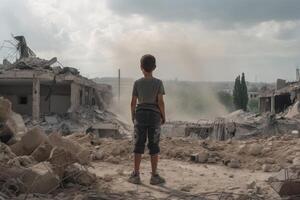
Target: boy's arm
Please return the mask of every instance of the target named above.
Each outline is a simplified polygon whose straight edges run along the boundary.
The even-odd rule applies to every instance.
[[[159,94],[158,97],[158,104],[161,114],[162,120],[162,124],[164,124],[166,120],[165,111],[165,106],[163,96],[163,94]]]
[[[137,96],[132,96],[131,105],[131,112],[132,122],[134,122],[135,116],[135,110],[137,102]]]

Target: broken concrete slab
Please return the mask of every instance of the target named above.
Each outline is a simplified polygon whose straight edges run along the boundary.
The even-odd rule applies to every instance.
[[[67,168],[64,175],[65,181],[65,182],[69,182],[85,186],[89,186],[93,184],[96,180],[96,175],[83,168],[84,167],[76,163]]]
[[[49,142],[48,140],[47,140],[42,143],[35,149],[31,155],[36,161],[40,162],[48,160],[50,156],[51,152],[51,151],[53,148],[53,147]]]
[[[263,146],[259,144],[251,144],[249,147],[248,153],[251,155],[256,156],[260,155],[263,149]]]
[[[0,163],[5,163],[12,159],[16,157],[16,156],[6,144],[0,142]]]
[[[12,109],[12,106],[10,101],[2,97],[0,97],[0,122],[2,122],[6,121],[8,117],[11,113]]]
[[[20,167],[29,167],[31,165],[35,164],[36,162],[32,156],[19,156],[17,157],[16,157],[8,161],[7,163],[9,166]]]
[[[235,159],[231,159],[229,163],[228,162],[228,167],[233,168],[240,168],[241,166],[241,164],[239,160]]]
[[[70,138],[62,137],[60,134],[56,133],[51,133],[49,137],[50,144],[55,147],[63,148],[66,151],[72,154],[77,160],[80,164],[85,165],[89,164],[90,162],[90,155],[91,153],[89,149],[82,147],[78,142],[68,139]]]
[[[50,124],[57,124],[58,122],[58,121],[57,117],[53,116],[45,116],[44,118],[47,123]]]
[[[8,128],[12,131],[14,136],[17,137],[21,138],[27,131],[25,124],[21,115],[14,112],[10,112],[12,113],[9,115],[7,120],[6,123],[5,123]]]
[[[73,154],[70,152],[69,152],[62,148],[56,147],[54,147],[51,152],[49,160],[50,164],[51,163],[53,171],[61,178],[62,178],[65,172],[66,168],[70,165],[71,165],[77,161]]]
[[[40,127],[37,126],[30,130],[22,137],[20,142],[18,142],[11,146],[12,151],[17,155],[29,155],[42,143],[47,140],[48,140],[47,136],[44,132]]]
[[[22,190],[23,192],[34,193],[38,193],[45,194],[50,192],[53,191],[60,186],[60,180],[58,176],[52,171],[51,166],[48,162],[42,162],[30,167],[29,167],[24,175],[20,178],[23,183],[23,186]]]

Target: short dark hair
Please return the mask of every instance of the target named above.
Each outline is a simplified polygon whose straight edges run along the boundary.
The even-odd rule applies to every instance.
[[[149,54],[145,54],[147,55],[142,56],[141,61],[140,59],[141,67],[147,72],[152,72],[156,67],[156,60],[154,56]]]

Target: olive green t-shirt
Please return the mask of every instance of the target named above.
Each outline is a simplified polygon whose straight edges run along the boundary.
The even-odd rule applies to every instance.
[[[132,95],[137,97],[138,99],[138,104],[135,111],[140,110],[152,110],[156,112],[160,112],[158,105],[158,96],[159,94],[164,95],[165,93],[163,82],[159,79],[152,77],[154,78],[141,78],[135,81],[134,83]]]

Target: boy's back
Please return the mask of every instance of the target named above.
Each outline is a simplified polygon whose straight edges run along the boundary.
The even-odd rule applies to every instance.
[[[136,110],[136,111],[141,110],[151,110],[160,113],[160,111],[158,105],[158,96],[159,94],[164,95],[165,93],[162,81],[159,79],[153,77],[149,78],[141,78],[134,82],[133,93],[132,95],[137,97],[138,99],[138,104]]]

